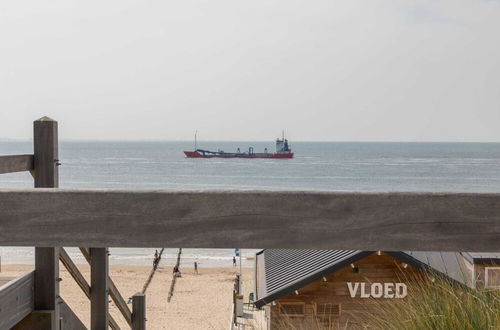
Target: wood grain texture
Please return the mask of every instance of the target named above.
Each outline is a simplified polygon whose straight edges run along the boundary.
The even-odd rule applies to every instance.
[[[30,272],[21,277],[15,279],[0,287],[0,329],[9,329],[20,322],[29,314],[34,310],[34,296],[33,292],[34,286],[34,272]]]
[[[91,307],[91,317],[90,330],[99,330],[108,329],[109,320],[108,315],[109,302],[108,299],[108,285],[107,281],[108,277],[108,252],[107,248],[89,248],[90,257],[91,277],[90,299]]]
[[[57,299],[59,295],[59,248],[41,247],[35,247],[35,310],[55,310],[57,314],[54,314],[57,320],[59,315],[57,311],[58,307]]]
[[[83,323],[73,311],[66,303],[63,299],[60,299],[60,314],[61,318],[60,321],[61,329],[64,330],[70,329],[71,330],[87,330],[86,326]]]
[[[8,155],[6,156],[0,156],[0,174],[17,172],[26,171],[32,171],[34,168],[34,155]]]
[[[402,282],[408,285],[408,295],[417,295],[416,287],[412,287],[411,283],[423,283],[426,277],[422,271],[411,266],[402,269],[401,261],[386,254],[379,255],[373,254],[354,263],[358,269],[358,273],[353,273],[350,266],[345,267],[298,289],[298,295],[294,292],[285,295],[275,300],[276,305],[270,304],[271,329],[278,328],[279,323],[283,323],[283,315],[280,310],[280,303],[294,303],[299,302],[304,303],[305,318],[310,318],[312,322],[329,321],[331,316],[331,324],[349,324],[351,329],[364,329],[361,321],[369,313],[375,315],[392,299],[361,298],[358,291],[355,297],[351,297],[347,284],[348,282],[372,283],[393,283]],[[330,303],[340,306],[340,315],[328,316],[324,320],[321,316],[315,315],[317,304]],[[304,318],[293,319],[293,317],[286,320],[290,323],[290,328],[295,325],[298,329],[300,324],[295,324],[294,320],[303,320]]]
[[[26,316],[23,320],[9,330],[46,330],[54,328],[54,311],[34,311]]]
[[[35,188],[57,188],[59,184],[58,165],[58,129],[57,122],[47,117],[43,117],[35,121],[33,125],[34,139],[34,184]],[[58,303],[59,291],[59,249],[57,245],[53,247],[44,247],[34,244],[36,246],[35,251],[35,309],[39,311],[44,310],[54,310],[51,330],[60,330],[59,317],[59,313],[60,307]]]
[[[193,192],[86,190],[38,189],[34,190],[0,190],[0,246],[95,246],[128,247],[245,248],[297,248],[383,250],[390,251],[411,250],[442,251],[500,251],[500,194],[458,193],[411,193],[305,192],[215,191]]]
[[[133,308],[132,321],[131,330],[146,330],[146,296],[141,293],[137,293],[132,296],[132,304]]]
[[[109,294],[122,315],[130,326],[132,322],[131,312],[127,304],[112,279],[108,275],[108,280]],[[90,254],[88,249],[83,247],[79,247],[82,254],[89,264],[90,266]],[[113,328],[113,324],[116,324],[111,315],[107,315],[110,320],[110,324]]]
[[[87,281],[81,273],[78,268],[71,259],[64,248],[60,248],[59,258],[61,262],[78,285],[82,290],[86,296],[86,297],[90,299],[90,286]]]
[[[58,122],[47,117],[43,117],[38,120],[34,121],[34,159],[35,181],[35,187],[40,188],[54,188],[59,186],[58,159]]]

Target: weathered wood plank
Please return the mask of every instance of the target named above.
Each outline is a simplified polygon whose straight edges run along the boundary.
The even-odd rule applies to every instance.
[[[59,296],[59,248],[55,246],[51,247],[44,247],[34,244],[36,246],[35,251],[35,310],[40,311],[55,311],[51,314],[53,318],[51,330],[59,330],[60,326],[59,321],[59,305],[57,300]],[[35,188],[57,188],[59,183],[58,166],[58,129],[57,122],[47,117],[43,117],[35,121],[33,125],[34,139],[34,184]]]
[[[128,324],[131,325],[132,321],[132,314],[125,301],[113,281],[110,281],[108,277],[109,294],[114,302],[116,306]]]
[[[438,193],[276,192],[238,192],[234,191],[200,192],[74,190],[0,190],[0,246],[55,246],[62,245],[71,246],[170,247],[227,248],[238,246],[242,248],[301,248],[379,250],[500,251],[500,194],[488,193]]]
[[[59,295],[59,248],[41,247],[35,247],[35,284],[34,286],[35,298],[34,302],[35,306],[35,310],[43,311],[54,310],[55,320],[59,319],[57,299]],[[58,330],[58,325],[55,326]]]
[[[133,311],[132,318],[132,330],[146,330],[146,298],[144,294],[140,293],[137,293],[132,296],[132,306]]]
[[[26,316],[23,320],[9,330],[46,330],[51,329],[55,326],[54,321],[55,323],[54,311],[34,311]]]
[[[73,311],[66,303],[61,297],[60,299],[60,317],[61,315],[60,324],[60,329],[65,330],[69,329],[72,330],[87,330],[86,326],[83,323]]]
[[[73,262],[68,254],[64,248],[60,248],[59,258],[62,263],[68,271],[75,281],[85,294],[90,299],[90,286],[75,264]]]
[[[54,188],[59,186],[58,157],[58,122],[47,117],[44,117],[34,121],[34,152],[35,188]]]
[[[0,329],[9,329],[20,322],[29,314],[34,310],[34,297],[33,293],[34,283],[34,272],[30,272],[21,277],[17,278],[2,286],[0,286]]]
[[[130,326],[132,322],[131,312],[127,305],[127,304],[112,279],[108,275],[108,280],[109,294],[122,315],[125,319]],[[90,265],[90,254],[87,248],[79,247],[82,254]],[[109,314],[110,324],[113,328],[114,321]]]
[[[107,248],[90,248],[91,286],[90,294],[91,312],[91,330],[99,330],[108,329],[109,320],[108,317],[108,307],[109,303],[108,299],[108,252]]]
[[[33,155],[7,155],[5,156],[0,156],[0,174],[17,172],[26,171],[32,171],[34,168],[34,159]]]

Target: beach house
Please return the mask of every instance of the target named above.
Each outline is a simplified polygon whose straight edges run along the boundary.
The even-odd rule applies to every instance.
[[[440,274],[451,280],[470,287],[485,288],[500,288],[500,254],[487,253],[423,252],[356,251],[342,250],[301,250],[265,249],[256,254],[255,265],[255,306],[264,310],[268,326],[272,329],[286,322],[303,322],[309,318],[317,322],[347,324],[355,324],[366,311],[374,312],[385,299],[404,299],[407,295],[417,294],[411,290],[411,283],[428,279],[427,274]]]

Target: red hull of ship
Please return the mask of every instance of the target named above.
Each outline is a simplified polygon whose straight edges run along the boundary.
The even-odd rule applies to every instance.
[[[294,154],[292,153],[278,153],[270,154],[265,156],[253,155],[234,155],[230,154],[224,155],[204,155],[199,153],[195,151],[184,151],[185,154],[187,158],[239,158],[262,159],[289,159],[293,158]]]

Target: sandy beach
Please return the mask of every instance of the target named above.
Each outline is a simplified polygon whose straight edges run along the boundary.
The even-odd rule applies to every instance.
[[[230,315],[232,300],[232,291],[235,275],[238,271],[239,267],[199,269],[199,275],[195,275],[192,268],[182,268],[182,277],[177,279],[173,297],[170,303],[167,302],[167,296],[172,278],[172,267],[164,267],[160,265],[146,293],[147,313],[147,323],[148,329],[227,329]],[[110,276],[124,297],[126,299],[141,290],[152,267],[142,266],[112,265],[109,270]],[[60,265],[60,272],[62,280],[60,288],[61,297],[67,302],[83,322],[88,326],[90,315],[90,304],[87,298],[66,270],[63,265]],[[32,265],[2,265],[0,276],[14,276],[21,275],[34,269]],[[110,311],[114,318],[123,329],[127,329],[127,324],[113,303],[110,302]],[[252,283],[252,268],[243,268],[244,289],[246,293],[250,290]],[[86,279],[90,282],[90,274],[88,265],[77,265]]]

